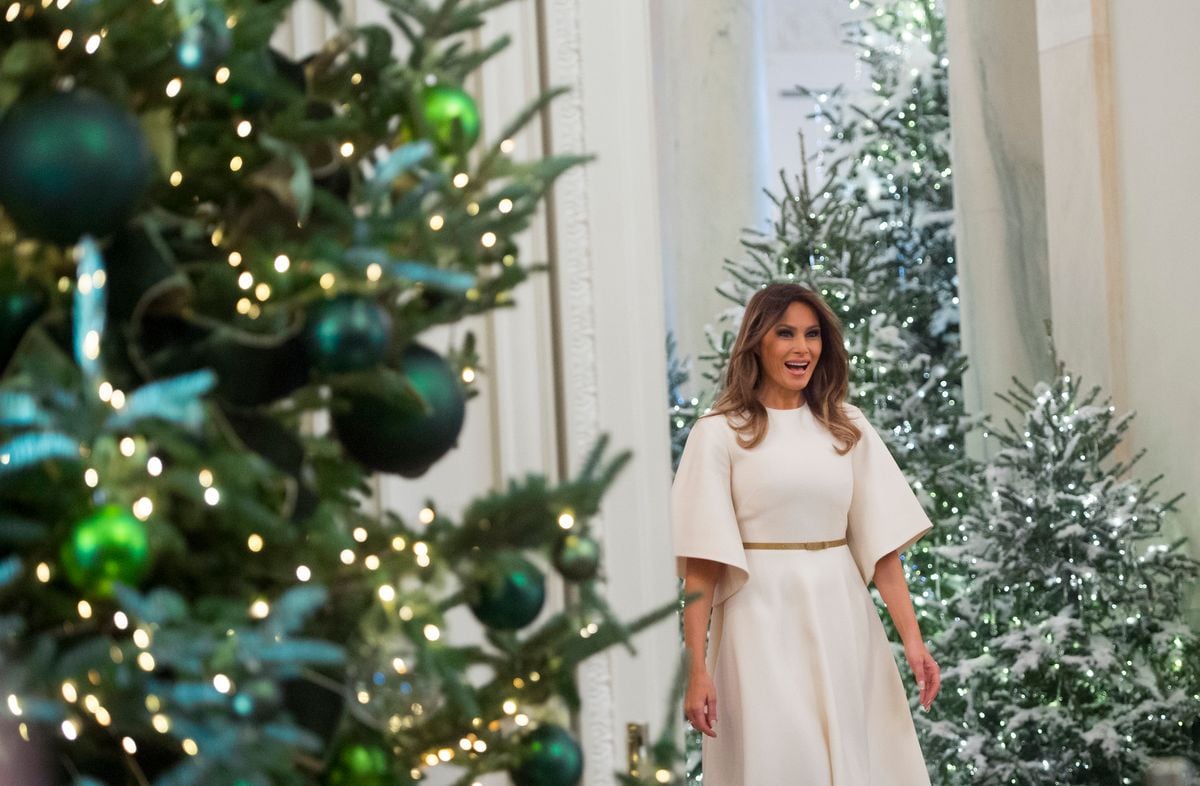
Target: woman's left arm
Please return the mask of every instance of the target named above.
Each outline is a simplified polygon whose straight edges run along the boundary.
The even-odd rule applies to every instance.
[[[886,606],[904,645],[904,651],[920,690],[920,703],[927,712],[940,687],[940,670],[924,643],[913,607],[902,564],[897,551],[892,551],[878,561],[874,575],[874,582]]]

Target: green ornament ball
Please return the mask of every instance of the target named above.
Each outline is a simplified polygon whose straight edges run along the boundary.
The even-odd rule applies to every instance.
[[[107,505],[77,523],[62,546],[60,556],[65,575],[74,586],[87,593],[102,597],[111,596],[116,582],[136,586],[144,576],[149,565],[150,550],[146,527],[129,512],[115,505]]]
[[[424,89],[421,99],[422,105],[421,110],[426,126],[434,136],[434,141],[441,152],[450,153],[471,147],[478,140],[480,132],[480,114],[474,99],[464,91],[456,87],[441,85],[436,85]]]
[[[509,773],[515,786],[573,786],[580,781],[583,769],[583,754],[579,745],[564,728],[551,724],[543,724],[523,739],[518,766]]]
[[[465,418],[465,397],[458,375],[436,352],[414,343],[405,350],[401,358],[401,371],[407,383],[422,398],[423,406],[408,400],[393,400],[377,394],[346,390],[340,395],[348,406],[343,410],[335,408],[332,419],[337,437],[349,455],[371,470],[399,474],[406,477],[418,477],[456,444]]]
[[[351,743],[343,746],[339,749],[329,767],[326,779],[327,786],[391,786],[395,782],[392,776],[388,753],[381,745],[362,743]]]
[[[73,244],[84,234],[106,236],[124,224],[134,211],[151,177],[151,153],[136,117],[106,99],[85,89],[17,102],[0,121],[0,203],[17,227],[27,235],[61,244]]]
[[[545,598],[544,576],[538,568],[515,551],[502,551],[491,560],[479,566],[469,585],[469,606],[478,620],[490,628],[502,630],[515,630],[527,625],[535,619],[542,608]]]
[[[590,537],[568,533],[559,539],[555,547],[552,560],[555,567],[564,578],[577,582],[591,579],[596,576],[600,560],[600,548],[597,542]]]
[[[392,335],[392,319],[387,310],[370,298],[352,295],[344,295],[319,304],[312,310],[307,327],[307,340],[310,359],[313,366],[326,373],[337,373],[363,370],[377,365],[386,357]]]

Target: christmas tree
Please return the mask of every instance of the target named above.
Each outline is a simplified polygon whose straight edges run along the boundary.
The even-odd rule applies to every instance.
[[[439,766],[467,785],[486,772],[507,771],[516,784],[573,784],[582,772],[582,751],[565,727],[578,702],[574,665],[672,613],[672,603],[627,624],[613,617],[597,585],[600,553],[587,524],[628,455],[610,456],[602,440],[574,476],[555,482],[534,474],[480,495],[457,516],[430,502],[413,521],[365,504],[373,471],[417,478],[455,445],[480,364],[471,334],[440,352],[422,342],[423,331],[511,304],[513,288],[542,266],[521,261],[513,237],[526,227],[552,182],[581,158],[513,159],[514,137],[556,94],[543,95],[504,127],[487,132],[463,80],[507,44],[467,45],[499,0],[386,0],[392,27],[344,24],[336,0],[321,2],[340,30],[322,49],[299,63],[271,48],[270,39],[291,9],[292,0],[164,0],[136,6],[126,0],[44,3],[14,1],[0,22],[0,616],[0,693],[4,698],[3,766],[28,783],[135,784],[397,784],[418,782]],[[670,782],[672,724],[633,784]],[[480,644],[451,643],[446,616],[464,606],[486,629]],[[544,562],[578,589],[561,612],[541,615],[547,589]]]
[[[1200,638],[1184,621],[1185,587],[1200,574],[1200,565],[1180,551],[1181,541],[1163,544],[1163,528],[1180,496],[1161,501],[1155,488],[1162,475],[1143,483],[1131,475],[1144,450],[1125,462],[1113,457],[1134,415],[1118,415],[1109,400],[1099,401],[1099,387],[1083,394],[1081,381],[1060,366],[1056,379],[1029,388],[1019,383],[1003,399],[1016,410],[1017,420],[991,436],[1002,446],[987,468],[987,497],[962,518],[967,541],[946,555],[963,561],[971,579],[951,603],[951,620],[935,640],[945,682],[926,727],[923,744],[937,782],[944,784],[1081,784],[1098,785],[1138,783],[1152,755],[1200,756]]]
[[[960,352],[958,299],[953,222],[952,170],[950,164],[949,80],[944,9],[941,0],[890,0],[878,3],[851,0],[850,7],[862,15],[848,25],[846,43],[854,49],[870,90],[836,89],[825,94],[798,85],[796,93],[814,100],[812,117],[822,120],[828,137],[818,156],[832,169],[841,168],[842,176],[831,185],[864,205],[864,230],[879,245],[881,262],[890,269],[894,281],[885,310],[908,327],[918,350],[928,353],[937,363],[951,366]]]

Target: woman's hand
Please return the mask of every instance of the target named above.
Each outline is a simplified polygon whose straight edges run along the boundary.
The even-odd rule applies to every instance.
[[[940,688],[940,668],[929,652],[923,641],[919,641],[912,645],[905,645],[904,650],[906,658],[914,674],[920,693],[919,701],[925,711],[929,710],[933,700]]]
[[[717,699],[714,683],[706,671],[696,671],[691,673],[684,701],[685,715],[694,728],[711,737],[716,737],[714,726],[717,720]]]

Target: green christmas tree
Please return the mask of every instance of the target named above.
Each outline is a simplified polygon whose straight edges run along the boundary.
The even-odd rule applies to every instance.
[[[0,21],[0,647],[3,749],[24,782],[96,784],[399,784],[420,782],[433,767],[451,768],[462,785],[488,772],[507,771],[516,784],[573,784],[580,779],[583,752],[565,727],[579,703],[573,667],[673,612],[673,603],[626,624],[612,615],[598,587],[599,548],[587,525],[628,455],[609,456],[602,440],[573,477],[556,482],[532,475],[481,495],[455,516],[430,501],[414,521],[363,504],[372,471],[417,478],[455,446],[479,366],[472,335],[440,352],[420,342],[425,330],[511,304],[512,290],[540,265],[521,261],[514,243],[554,180],[581,158],[513,159],[513,137],[555,97],[545,94],[503,128],[485,129],[463,80],[508,43],[502,39],[476,51],[466,39],[503,0],[385,0],[400,41],[381,25],[346,25],[336,0],[321,3],[341,29],[320,51],[297,63],[269,46],[292,0],[101,0],[50,4],[16,1]],[[633,784],[670,782],[672,723]],[[450,643],[446,615],[467,607],[487,631],[480,644]],[[545,562],[578,588],[561,612],[540,616],[546,592]]]
[[[1162,502],[1155,487],[1162,475],[1143,483],[1131,474],[1144,449],[1124,463],[1113,456],[1134,416],[1118,414],[1097,388],[1082,394],[1080,381],[1060,366],[1057,378],[1029,388],[1019,382],[1003,399],[1016,410],[1016,420],[992,436],[1002,446],[987,468],[987,498],[963,517],[967,541],[946,556],[964,561],[972,579],[951,602],[951,620],[934,642],[945,670],[943,688],[925,724],[923,745],[938,784],[1086,784],[1097,786],[1139,783],[1151,755],[1181,755],[1197,761],[1200,751],[1200,638],[1184,621],[1185,588],[1200,574],[1200,564],[1184,555],[1180,542],[1162,543],[1163,527],[1180,496]]]

